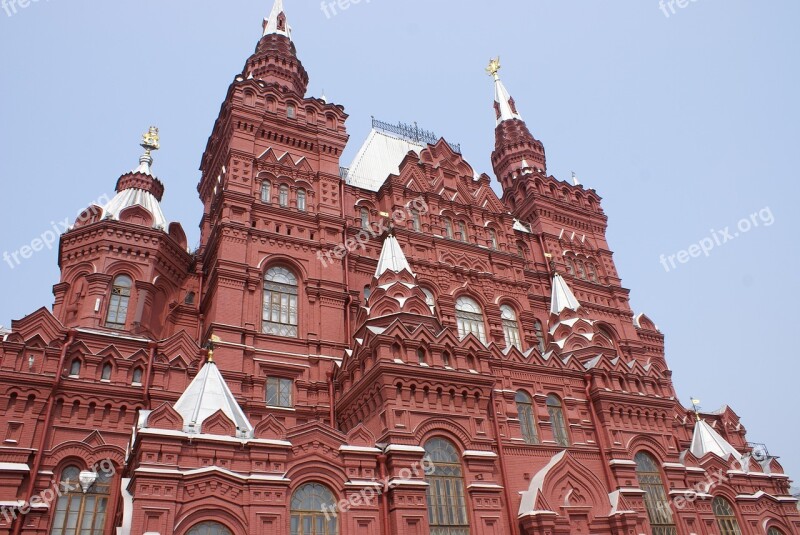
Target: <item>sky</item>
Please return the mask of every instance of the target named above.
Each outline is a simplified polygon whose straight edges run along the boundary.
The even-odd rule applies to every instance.
[[[371,115],[388,122],[414,122],[458,144],[475,170],[491,174],[490,155],[494,144],[493,86],[484,69],[490,57],[501,55],[501,76],[533,134],[546,145],[549,173],[566,180],[575,172],[585,187],[598,191],[609,219],[608,240],[634,309],[651,317],[666,336],[666,355],[681,402],[697,397],[705,411],[729,404],[741,418],[752,442],[765,443],[790,475],[800,479],[800,428],[797,415],[800,357],[794,334],[797,327],[799,191],[796,160],[800,113],[797,95],[800,3],[795,1],[695,0],[681,8],[651,0],[588,1],[500,0],[493,1],[365,0],[325,12],[318,1],[286,0],[286,9],[299,55],[310,75],[309,93],[345,106],[351,140],[342,162],[346,166],[369,131]],[[272,0],[171,0],[40,0],[0,13],[0,179],[6,187],[0,201],[0,254],[20,251],[97,200],[112,196],[117,177],[138,165],[140,135],[153,123],[160,127],[162,148],[155,156],[154,171],[167,186],[163,206],[168,219],[182,223],[192,243],[198,243],[201,207],[196,190],[200,158],[229,85],[253,50]],[[0,325],[52,304],[52,285],[59,280],[56,245],[19,262],[0,260]]]

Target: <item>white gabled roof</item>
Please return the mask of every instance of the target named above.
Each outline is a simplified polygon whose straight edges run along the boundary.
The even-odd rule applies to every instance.
[[[385,271],[390,270],[396,273],[406,270],[413,275],[413,272],[395,236],[391,233],[384,241],[375,274],[375,278],[379,278]]]
[[[696,424],[690,450],[693,455],[699,459],[709,453],[713,453],[726,460],[731,454],[736,460],[741,460],[743,456],[729,443],[707,423],[703,420],[698,420]]]
[[[185,433],[201,433],[203,422],[220,409],[236,425],[239,436],[246,438],[253,438],[253,427],[232,394],[219,370],[214,362],[207,362],[190,384],[173,407],[183,417]]]
[[[580,306],[580,304],[564,279],[558,272],[553,277],[551,301],[551,313],[558,315],[566,308],[576,311]]]
[[[412,150],[418,155],[427,146],[422,143],[417,143],[379,131],[373,128],[351,163],[345,179],[348,184],[371,191],[378,191],[390,174],[399,174],[399,166],[405,156]]]

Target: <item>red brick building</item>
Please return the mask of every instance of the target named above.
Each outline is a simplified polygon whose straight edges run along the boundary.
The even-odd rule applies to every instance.
[[[55,303],[14,322],[0,344],[0,533],[33,535],[274,534],[311,535],[687,534],[800,534],[800,520],[788,478],[772,455],[747,443],[743,425],[731,409],[699,414],[677,402],[663,348],[664,337],[649,317],[632,313],[605,237],[607,221],[598,193],[548,175],[543,143],[533,137],[491,63],[495,89],[496,144],[491,158],[502,196],[462,158],[458,148],[419,129],[377,122],[348,169],[340,160],[348,139],[344,107],[306,95],[308,75],[297,55],[281,0],[277,1],[255,50],[229,88],[202,159],[198,191],[203,204],[200,248],[189,252],[182,225],[168,222],[159,205],[165,188],[151,170],[158,131],[145,134],[140,167],[117,180],[117,194],[106,206],[91,206],[61,238]]]

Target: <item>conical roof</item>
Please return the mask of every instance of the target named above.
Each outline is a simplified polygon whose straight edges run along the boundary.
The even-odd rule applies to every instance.
[[[569,287],[567,283],[559,273],[555,273],[553,277],[551,301],[551,314],[559,315],[565,309],[577,310],[580,306],[580,304]]]
[[[728,442],[704,420],[698,420],[695,426],[694,433],[690,449],[691,453],[699,459],[709,453],[713,453],[724,459],[731,455],[738,460],[741,460],[743,456]]]
[[[185,432],[194,433],[201,433],[203,422],[220,409],[236,425],[239,435],[249,438],[253,435],[253,427],[232,394],[218,368],[214,362],[207,362],[196,376],[173,407],[183,418]]]
[[[404,270],[406,270],[413,275],[413,272],[397,240],[393,234],[390,234],[384,241],[375,274],[375,278],[379,278],[382,274],[388,270],[398,273]]]

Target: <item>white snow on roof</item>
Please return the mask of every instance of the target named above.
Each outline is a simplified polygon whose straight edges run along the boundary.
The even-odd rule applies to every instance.
[[[378,191],[390,174],[399,174],[399,166],[405,156],[412,150],[418,155],[427,146],[421,143],[417,143],[379,131],[373,128],[351,163],[345,179],[348,184],[371,191]]]

